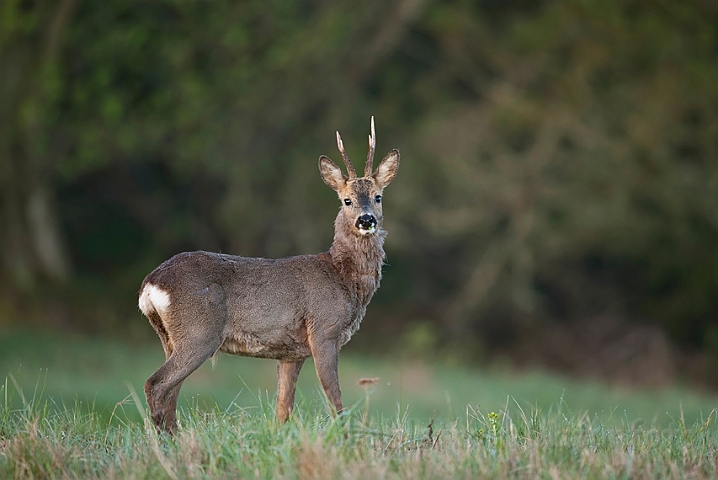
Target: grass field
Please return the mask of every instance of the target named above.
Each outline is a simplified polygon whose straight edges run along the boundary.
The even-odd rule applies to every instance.
[[[143,418],[142,383],[163,361],[160,345],[129,345],[109,340],[20,332],[0,337],[0,378],[7,379],[0,387],[0,478],[518,478],[718,478],[716,397],[677,388],[658,391],[616,389],[593,383],[576,382],[540,373],[524,374],[431,366],[416,362],[384,362],[347,354],[340,359],[340,378],[349,412],[335,420],[328,416],[311,363],[306,365],[301,376],[297,409],[287,426],[276,425],[273,410],[276,368],[272,361],[220,356],[214,370],[209,363],[189,378],[183,389],[180,416],[182,427],[176,439],[156,436]],[[355,383],[362,377],[380,377],[380,383],[369,393]]]

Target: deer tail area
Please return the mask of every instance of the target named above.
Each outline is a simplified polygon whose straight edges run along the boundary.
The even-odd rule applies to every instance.
[[[150,283],[146,283],[140,292],[138,305],[143,314],[147,317],[157,334],[160,338],[167,355],[169,355],[173,349],[171,340],[162,318],[167,311],[171,303],[169,294],[164,290]]]

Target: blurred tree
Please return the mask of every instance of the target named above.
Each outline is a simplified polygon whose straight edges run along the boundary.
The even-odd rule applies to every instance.
[[[23,289],[32,289],[40,276],[63,282],[70,276],[70,265],[58,224],[54,201],[54,163],[63,155],[62,139],[55,137],[55,126],[59,113],[58,99],[63,92],[64,86],[61,57],[64,50],[66,33],[75,9],[75,0],[25,2],[18,0],[8,0],[0,6],[1,21],[0,36],[0,88],[3,98],[0,107],[0,238],[2,244],[2,270],[10,279],[13,284]]]
[[[423,32],[439,50],[425,82],[435,81],[430,91],[470,91],[451,109],[444,98],[429,109],[415,137],[443,172],[426,177],[428,191],[439,177],[442,192],[425,213],[424,229],[457,244],[458,261],[446,262],[447,271],[440,277],[451,283],[450,293],[436,311],[458,338],[478,327],[484,338],[497,327],[505,341],[527,322],[561,319],[572,320],[603,313],[662,323],[675,338],[695,345],[702,344],[702,330],[718,316],[718,259],[715,248],[718,169],[715,134],[718,127],[717,40],[718,8],[704,2],[610,2],[606,4],[564,2],[546,4],[538,14],[514,15],[496,25],[461,3],[436,4],[428,14]]]
[[[2,207],[3,277],[16,285],[33,285],[33,277],[66,278],[74,265],[73,283],[102,300],[116,298],[128,306],[143,274],[172,253],[195,248],[273,257],[322,250],[331,242],[332,193],[320,183],[315,164],[318,154],[335,152],[332,131],[340,127],[352,157],[362,157],[369,116],[376,115],[380,149],[402,148],[402,171],[387,197],[390,262],[381,292],[364,327],[394,339],[408,323],[435,322],[436,342],[462,342],[477,356],[496,348],[504,349],[549,323],[569,323],[599,315],[658,325],[685,346],[715,348],[704,337],[718,315],[718,161],[718,7],[702,0],[638,0],[603,2],[416,0],[351,2],[315,0],[229,2],[225,0],[71,2],[5,2],[2,33],[3,87],[13,100],[3,104],[0,161]],[[62,254],[64,234],[70,255]]]

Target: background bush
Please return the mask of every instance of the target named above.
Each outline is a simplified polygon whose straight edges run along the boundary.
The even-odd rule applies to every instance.
[[[152,336],[135,309],[135,293],[144,275],[170,255],[193,248],[272,257],[322,251],[330,246],[336,199],[319,179],[315,161],[321,153],[337,157],[333,131],[340,129],[351,157],[362,159],[370,115],[376,116],[380,154],[398,146],[402,153],[401,173],[386,195],[389,267],[356,343],[362,349],[406,344],[410,354],[480,360],[506,354],[518,362],[537,362],[567,370],[572,364],[610,374],[604,366],[649,357],[648,370],[660,369],[669,379],[689,354],[698,356],[700,378],[715,382],[712,365],[718,362],[718,140],[718,7],[704,0],[553,1],[529,2],[521,0],[360,2],[312,1],[155,1],[7,0],[0,6],[0,83],[4,97],[0,105],[0,326],[36,323],[72,329]]]

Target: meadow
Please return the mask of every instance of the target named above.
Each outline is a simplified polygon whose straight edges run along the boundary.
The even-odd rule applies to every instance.
[[[645,390],[572,380],[540,372],[517,372],[501,368],[484,369],[427,364],[415,359],[373,359],[348,351],[340,359],[340,377],[348,411],[336,419],[329,415],[311,364],[306,365],[300,378],[297,407],[288,425],[277,425],[273,410],[277,366],[272,361],[219,356],[214,366],[209,362],[186,381],[180,401],[180,433],[173,439],[155,434],[144,416],[143,382],[163,360],[160,345],[19,331],[0,337],[0,459],[0,478],[717,478],[718,474],[715,396],[678,387],[659,390]],[[378,382],[360,387],[359,379],[379,377]]]

